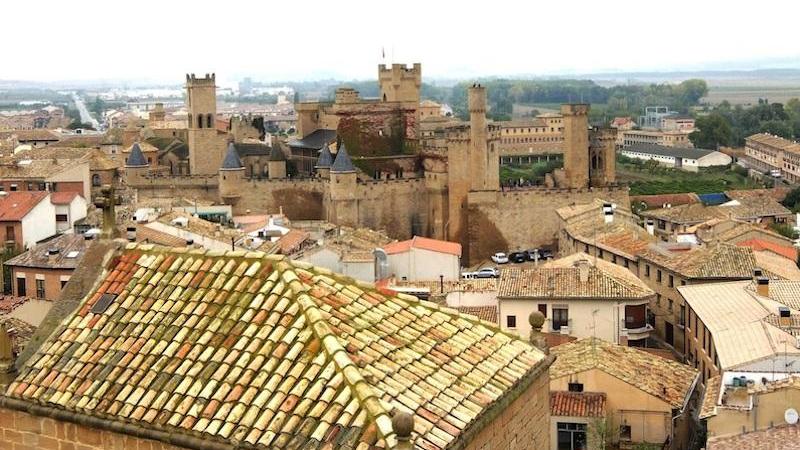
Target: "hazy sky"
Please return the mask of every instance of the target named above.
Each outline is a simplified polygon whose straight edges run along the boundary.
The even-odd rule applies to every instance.
[[[286,1],[212,1],[138,0],[130,2],[111,1],[8,0],[2,6],[0,79],[53,80],[96,79],[145,79],[180,83],[185,72],[216,72],[222,81],[233,81],[247,75],[259,80],[338,78],[374,78],[383,47],[387,62],[422,62],[424,76],[458,78],[483,75],[586,73],[590,72],[718,68],[722,62],[733,68],[773,67],[779,65],[800,67],[800,47],[797,35],[800,0],[720,1],[716,0],[612,1],[541,0],[468,2],[427,0],[371,1],[292,0]]]

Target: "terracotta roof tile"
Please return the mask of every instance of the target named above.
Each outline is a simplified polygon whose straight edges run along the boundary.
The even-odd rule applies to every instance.
[[[464,314],[469,314],[477,317],[482,320],[495,324],[499,324],[498,319],[498,312],[496,306],[460,306],[455,308],[461,313]]]
[[[0,315],[0,324],[4,324],[11,339],[12,347],[12,351],[17,355],[21,353],[24,348],[28,343],[36,330],[35,326],[17,318],[13,318],[8,316]]]
[[[20,221],[35,207],[51,193],[44,191],[16,191],[14,192],[9,192],[0,197],[0,221]]]
[[[387,448],[396,444],[390,416],[393,410],[411,411],[417,416],[414,433],[420,448],[443,449],[455,440],[518,381],[535,371],[545,358],[539,350],[487,323],[403,294],[389,295],[366,283],[355,282],[322,269],[275,255],[241,251],[169,250],[148,245],[129,245],[113,262],[101,282],[26,363],[5,395],[46,406],[220,442],[235,442],[243,448]],[[101,299],[111,292],[117,294],[105,308]]]
[[[797,261],[797,249],[790,245],[782,245],[762,239],[750,239],[737,243],[736,245],[744,247],[749,247],[757,251],[769,251],[789,259],[792,261]]]
[[[800,425],[793,425],[783,424],[769,429],[741,434],[709,439],[707,446],[707,450],[727,450],[731,449],[744,450],[796,450],[800,449]]]
[[[685,277],[699,279],[746,279],[752,277],[753,270],[757,265],[751,248],[741,247],[720,243],[713,243],[707,245],[697,246],[683,251],[673,251],[652,247],[641,255],[642,259],[657,264]]]
[[[9,266],[54,269],[75,269],[83,258],[86,249],[93,241],[87,241],[82,234],[77,234],[71,233],[58,236],[52,239],[38,244],[29,250],[8,260],[4,264]],[[57,254],[49,255],[50,250],[58,250]]]
[[[77,197],[81,195],[76,192],[52,192],[51,195],[51,203],[55,205],[68,205]]]
[[[666,402],[674,408],[683,408],[687,395],[697,379],[698,372],[689,366],[647,353],[635,348],[613,344],[594,338],[586,338],[561,345],[552,349],[552,353],[558,357],[550,369],[550,379],[556,379],[593,369],[599,369],[641,390]]]
[[[439,240],[417,236],[409,240],[395,242],[388,244],[383,247],[384,251],[388,254],[395,254],[408,251],[412,248],[417,248],[442,253],[452,254],[460,257],[462,251],[461,244],[447,241]]]
[[[11,312],[23,304],[31,299],[27,297],[21,297],[9,295],[0,295],[0,314],[7,314]]]
[[[550,410],[551,416],[574,417],[605,417],[605,412],[606,393],[582,392],[552,391],[550,394]]]

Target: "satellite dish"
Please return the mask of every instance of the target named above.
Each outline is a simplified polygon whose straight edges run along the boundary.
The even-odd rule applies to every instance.
[[[797,411],[793,408],[788,408],[785,412],[784,414],[784,418],[787,423],[791,425],[793,425],[797,423],[800,416],[799,416]]]

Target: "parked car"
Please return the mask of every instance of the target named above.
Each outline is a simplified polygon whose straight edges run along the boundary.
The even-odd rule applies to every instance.
[[[499,278],[501,272],[497,268],[491,267],[480,268],[476,273],[476,278]]]
[[[499,264],[505,264],[509,262],[509,258],[508,257],[505,253],[499,252],[494,254],[491,258],[494,263]]]
[[[508,257],[511,262],[516,263],[522,263],[527,261],[528,257],[526,252],[512,252]]]
[[[552,250],[546,249],[540,249],[540,258],[543,259],[550,259],[554,257]]]
[[[539,249],[529,249],[524,252],[528,261],[534,261],[541,260],[542,258],[541,254]]]

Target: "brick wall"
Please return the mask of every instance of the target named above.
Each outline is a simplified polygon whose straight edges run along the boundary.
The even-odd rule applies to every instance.
[[[550,392],[548,371],[543,371],[523,393],[506,407],[504,411],[477,434],[466,446],[465,450],[541,450],[550,448],[549,439],[550,408],[549,403]]]
[[[87,427],[44,417],[35,416],[22,412],[0,408],[0,450],[177,450],[182,448],[159,442]]]

